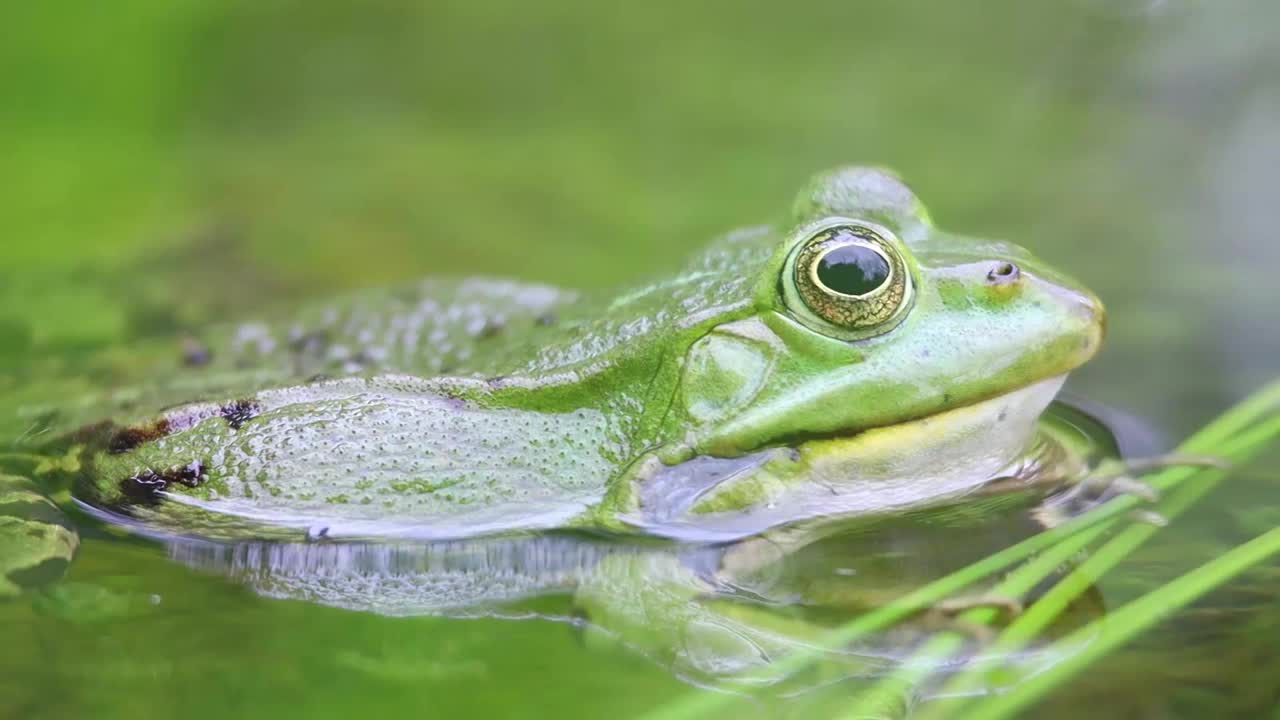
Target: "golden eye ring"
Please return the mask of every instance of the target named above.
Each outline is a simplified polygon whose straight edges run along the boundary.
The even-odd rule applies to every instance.
[[[806,310],[836,328],[863,337],[886,332],[898,323],[913,299],[911,276],[901,250],[886,230],[852,221],[822,227],[810,235],[796,250],[792,269],[794,288]]]

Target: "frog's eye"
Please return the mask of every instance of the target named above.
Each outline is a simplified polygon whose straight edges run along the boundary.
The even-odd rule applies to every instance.
[[[889,331],[904,316],[911,303],[912,291],[911,277],[899,247],[888,238],[888,231],[853,222],[824,227],[813,233],[796,248],[790,264],[793,283],[789,283],[788,302],[801,318],[812,315],[833,327],[834,333],[847,339],[867,337]]]

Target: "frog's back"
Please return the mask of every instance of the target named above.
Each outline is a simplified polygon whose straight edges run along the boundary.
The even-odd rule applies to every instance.
[[[495,377],[508,371],[562,324],[562,315],[579,301],[578,293],[543,285],[488,278],[428,278],[396,287],[361,291],[264,313],[261,319],[219,325],[181,339],[167,338],[101,351],[85,364],[68,367],[34,367],[0,387],[0,406],[6,411],[0,423],[0,435],[8,445],[42,445],[69,432],[98,423],[122,425],[138,422],[181,403],[239,397],[269,388],[317,382],[325,379],[395,373],[422,376],[451,375]]]
[[[52,452],[81,444],[77,495],[119,521],[132,519],[162,530],[217,537],[239,537],[303,529],[337,535],[461,536],[519,527],[559,527],[598,498],[615,465],[598,439],[606,434],[606,419],[600,411],[559,413],[486,406],[464,396],[488,394],[506,374],[524,367],[549,338],[566,332],[564,315],[579,302],[578,293],[508,280],[431,278],[395,288],[364,291],[278,313],[277,318],[215,327],[195,338],[144,343],[125,354],[104,351],[93,370],[9,388],[1,406],[10,412],[4,427],[9,446]],[[565,443],[584,442],[580,452],[560,453]]]

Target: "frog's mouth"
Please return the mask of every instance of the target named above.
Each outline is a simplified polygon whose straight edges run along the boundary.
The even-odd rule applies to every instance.
[[[994,462],[1005,465],[1021,454],[1034,436],[1038,419],[1058,393],[1066,378],[1064,374],[1045,379],[1006,393],[938,413],[893,424],[841,434],[808,438],[782,444],[815,462],[840,458],[844,470],[855,475],[866,468],[877,468],[881,475],[925,473],[929,468],[943,467],[954,470]]]
[[[885,425],[821,433],[793,433],[778,439],[769,446],[797,449],[820,447],[826,444],[856,442],[864,444],[876,439],[892,436],[895,443],[913,443],[922,448],[952,437],[958,432],[975,434],[977,439],[999,445],[1008,434],[1025,435],[1030,433],[1039,417],[1056,396],[1065,382],[1067,374],[1063,373],[1009,391],[956,406],[942,412],[914,417]]]

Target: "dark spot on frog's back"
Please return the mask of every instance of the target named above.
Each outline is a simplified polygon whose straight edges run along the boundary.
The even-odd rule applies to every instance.
[[[127,427],[116,431],[109,439],[107,443],[107,451],[111,454],[120,454],[131,451],[144,444],[168,435],[172,429],[170,423],[167,419],[161,418],[147,425]]]
[[[153,503],[159,499],[159,494],[173,484],[180,484],[190,488],[198,487],[205,480],[205,472],[203,464],[197,461],[192,463],[158,472],[148,469],[126,478],[119,483],[120,490],[124,496],[135,502]]]
[[[220,414],[232,429],[239,430],[244,424],[258,415],[261,407],[255,402],[247,399],[242,399],[224,405],[220,410]]]

